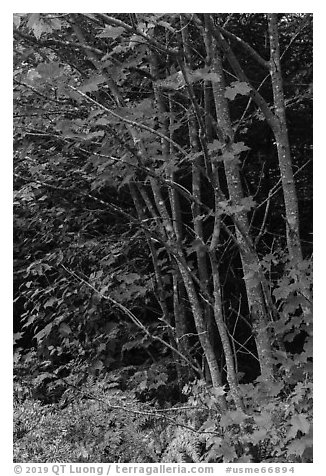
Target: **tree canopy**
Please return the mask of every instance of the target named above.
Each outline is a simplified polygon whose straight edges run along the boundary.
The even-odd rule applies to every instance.
[[[222,416],[225,444],[218,438],[207,440],[205,456],[193,450],[193,456],[211,461],[254,461],[254,455],[241,444],[248,443],[250,448],[268,440],[276,442],[271,461],[311,461],[312,295],[312,18],[311,14],[183,14],[35,13],[14,15],[14,310],[15,366],[33,371],[44,402],[49,403],[63,397],[62,381],[78,387],[91,375],[131,392],[137,401],[176,405],[188,398],[196,405],[200,401]],[[226,445],[235,438],[228,425],[250,425],[250,430],[229,455]],[[204,429],[216,428],[207,415],[202,422]],[[276,420],[281,411],[286,425]],[[253,423],[254,411],[262,419]],[[280,436],[285,427],[288,436]]]

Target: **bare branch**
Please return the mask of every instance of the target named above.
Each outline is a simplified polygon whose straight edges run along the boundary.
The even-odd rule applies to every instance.
[[[223,27],[216,25],[215,25],[218,30],[220,33],[241,45],[254,59],[266,69],[269,70],[269,61],[261,57],[258,52],[245,41],[234,34],[230,32]]]

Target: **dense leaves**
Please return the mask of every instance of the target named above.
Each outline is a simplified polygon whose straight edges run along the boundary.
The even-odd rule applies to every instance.
[[[15,460],[45,462],[61,459],[74,461],[183,462],[311,461],[312,295],[312,195],[311,172],[312,19],[310,14],[32,14],[14,14],[14,337],[16,393],[15,414]]]

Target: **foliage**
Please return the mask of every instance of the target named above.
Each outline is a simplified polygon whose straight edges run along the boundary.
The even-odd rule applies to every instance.
[[[140,404],[129,391],[122,392],[107,380],[95,382],[91,380],[77,392],[71,387],[61,399],[59,404],[43,405],[32,399],[30,395],[22,395],[22,388],[16,383],[14,406],[14,460],[21,462],[56,462],[60,461],[83,462],[267,462],[312,462],[312,384],[308,381],[294,385],[286,392],[280,385],[272,384],[275,397],[271,398],[262,383],[240,385],[250,411],[247,415],[237,410],[230,410],[222,415],[216,404],[216,396],[211,391],[211,400],[204,396],[205,389],[202,382],[195,382],[184,391],[188,394],[188,402],[182,407],[178,405],[165,412],[157,412],[157,406]],[[166,418],[171,415],[173,409],[173,419]]]
[[[103,402],[87,400],[75,400],[64,407],[49,405],[43,406],[39,403],[27,398],[24,402],[15,404],[14,413],[15,432],[14,437],[14,460],[20,462],[63,462],[68,460],[74,462],[157,462],[157,456],[154,449],[148,445],[150,438],[151,431],[146,428],[147,416],[135,415],[121,411],[110,412],[103,398]],[[114,404],[121,401],[121,395],[116,392],[110,392],[110,402]],[[125,395],[122,399],[125,405],[132,405],[139,410],[140,406]]]
[[[240,462],[250,461],[255,462],[278,462],[282,461],[293,462],[311,462],[312,433],[311,412],[312,408],[311,383],[307,383],[305,386],[301,384],[288,395],[267,400],[260,398],[263,393],[259,385],[255,388],[243,385],[242,389],[245,393],[247,402],[250,402],[251,411],[249,417],[238,411],[231,411],[227,414],[221,416],[218,427],[219,436],[206,439],[207,452],[204,458],[207,461]],[[299,398],[297,391],[301,392]],[[261,396],[257,401],[256,396]]]
[[[190,431],[180,427],[176,429],[172,438],[165,451],[162,461],[169,462],[257,462],[312,462],[312,383],[307,380],[305,384],[300,383],[292,387],[285,396],[283,387],[276,384],[271,385],[272,391],[267,391],[263,384],[259,383],[240,386],[246,401],[247,408],[251,410],[246,414],[238,410],[230,410],[222,415],[217,410],[214,396],[209,403],[209,416],[198,409],[195,416],[190,417],[188,423],[192,426],[194,431]],[[190,400],[196,405],[202,405],[203,399],[202,383],[194,383],[191,390],[192,396]],[[274,391],[274,398],[269,397]]]
[[[14,240],[15,460],[38,462],[55,461],[191,462],[311,461],[312,298],[311,189],[311,137],[312,23],[310,14],[280,14],[271,18],[277,22],[282,69],[277,88],[269,69],[272,20],[264,14],[62,14],[14,14]],[[286,146],[289,180],[285,180],[280,146]],[[282,85],[285,103],[278,108],[275,92]],[[284,107],[287,113],[282,124],[279,111]],[[180,408],[187,399],[188,411]]]

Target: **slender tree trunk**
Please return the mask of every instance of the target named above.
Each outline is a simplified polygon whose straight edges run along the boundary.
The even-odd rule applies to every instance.
[[[227,329],[223,317],[223,308],[222,304],[220,280],[218,264],[216,257],[216,249],[219,243],[220,225],[220,216],[216,215],[212,237],[209,249],[209,254],[213,278],[214,316],[222,344],[224,353],[227,371],[227,378],[229,385],[231,394],[237,408],[244,410],[244,405],[239,392],[238,382],[234,362],[234,358]],[[218,207],[218,202],[216,199],[216,207]]]
[[[204,238],[202,211],[200,204],[202,200],[202,178],[203,162],[202,157],[197,157],[192,163],[191,169],[192,177],[192,196],[197,200],[191,205],[193,228],[195,237],[201,244],[196,247],[196,254],[198,274],[201,283],[201,287],[205,294],[209,296],[209,277],[207,255]],[[200,149],[198,134],[198,127],[194,105],[191,105],[188,109],[188,126],[190,147],[193,152],[198,153]],[[191,53],[190,53],[188,32],[187,21],[180,15],[182,42],[183,49],[186,62],[186,66],[192,68]],[[204,317],[209,334],[214,346],[214,333],[216,333],[216,327],[213,318],[211,304],[204,300],[202,304]]]
[[[168,308],[165,295],[163,282],[161,272],[158,263],[157,255],[156,250],[151,239],[150,233],[145,230],[147,241],[151,254],[153,265],[158,294],[158,301],[160,305],[162,312],[163,318],[166,322],[170,322]],[[130,184],[130,191],[139,219],[143,221],[147,218],[143,210],[142,205],[139,198],[137,194],[137,188],[135,184]],[[148,202],[148,200],[145,201]]]
[[[297,197],[292,167],[292,162],[288,136],[285,112],[285,106],[280,58],[280,53],[277,23],[277,14],[268,14],[268,22],[270,46],[270,61],[264,63],[269,69],[272,82],[275,110],[275,114],[264,99],[255,88],[251,87],[250,93],[252,98],[264,115],[266,120],[273,132],[276,142],[284,197],[286,216],[287,243],[289,252],[292,260],[299,263],[302,259],[302,253],[299,232],[299,218]],[[232,68],[240,81],[250,83],[239,63],[230,46],[222,35],[218,32],[214,30],[212,25],[208,28],[212,33],[223,49]]]
[[[268,315],[264,296],[262,291],[261,284],[257,278],[254,270],[260,269],[260,265],[258,257],[252,246],[248,246],[249,234],[249,225],[246,212],[239,212],[235,214],[237,223],[240,225],[241,231],[236,225],[236,233],[240,251],[248,302],[260,365],[262,378],[267,381],[273,377],[273,370],[271,346],[270,340],[267,328],[268,322]],[[221,136],[220,141],[225,144],[225,150],[229,150],[232,154],[232,145],[234,137],[227,100],[225,96],[225,86],[222,63],[218,46],[215,40],[213,40],[214,50],[212,57],[212,69],[217,76],[219,80],[212,83],[213,93],[216,111],[217,123]],[[241,205],[244,196],[238,164],[235,160],[225,160],[224,165],[230,201],[234,205]]]
[[[285,105],[283,89],[283,84],[281,67],[280,50],[277,22],[277,14],[268,14],[269,41],[270,43],[270,71],[274,100],[276,123],[276,127],[274,127],[274,133],[276,142],[283,192],[285,207],[287,238],[287,243],[290,257],[293,262],[300,263],[302,260],[302,254],[299,230],[299,215],[297,195],[296,190],[292,167],[292,162],[285,111]]]
[[[186,311],[185,307],[186,297],[186,290],[179,270],[177,267],[172,270],[173,290],[173,303],[174,315],[176,338],[179,351],[184,354],[190,357],[189,346],[189,340],[187,335],[188,329],[186,318]],[[177,243],[181,245],[183,238],[183,229],[179,193],[174,188],[169,188],[169,195],[172,217],[173,225]],[[180,386],[186,381],[189,381],[191,377],[190,372],[190,368],[185,368],[182,361],[177,366],[178,375]],[[168,109],[170,116],[168,131],[169,137],[173,140],[173,127],[174,123],[173,114],[173,106],[171,94],[169,94],[169,104]],[[169,175],[169,179],[174,183],[176,179],[176,172],[172,169]],[[169,151],[169,158],[173,157],[173,146],[170,142]],[[163,101],[161,99],[161,109],[163,113],[165,110]]]
[[[220,371],[212,343],[208,334],[206,324],[198,298],[196,290],[187,266],[184,265],[182,255],[178,259],[180,266],[180,272],[182,276],[191,306],[200,343],[205,355],[211,378],[213,387],[222,387],[222,382]],[[224,398],[219,399],[223,410],[226,410],[226,403]]]

